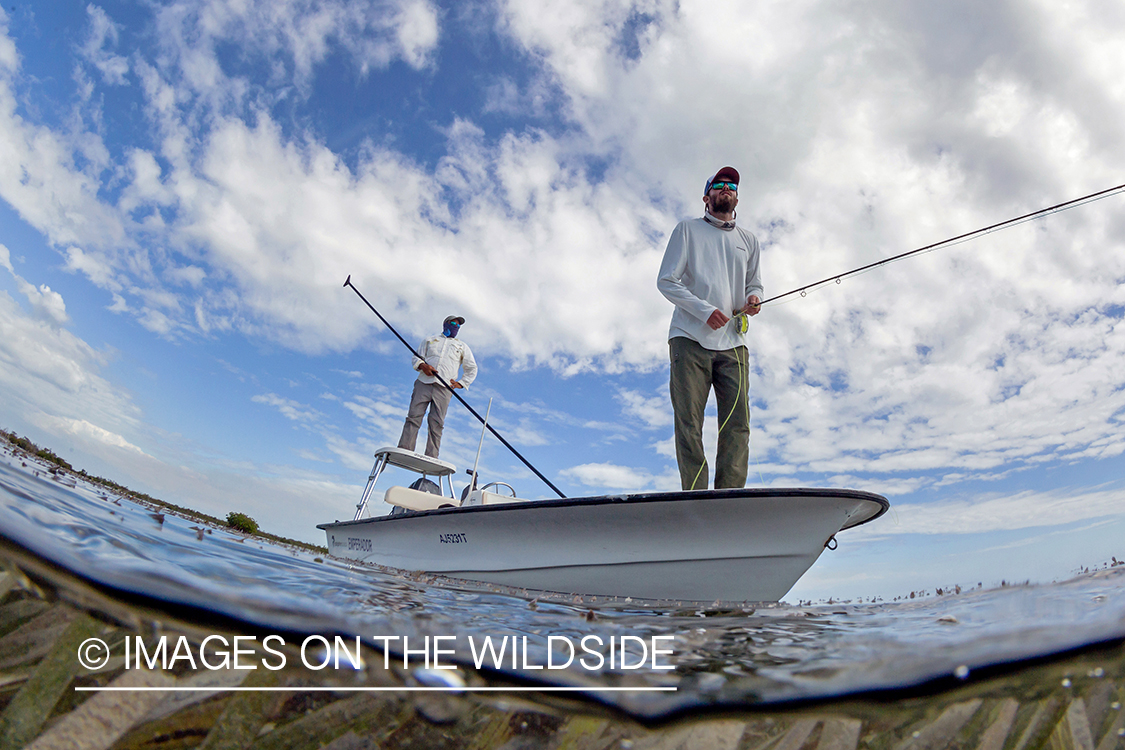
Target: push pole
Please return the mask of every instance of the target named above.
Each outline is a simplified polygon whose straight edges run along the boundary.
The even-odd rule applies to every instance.
[[[502,436],[459,394],[438,374],[434,375],[482,424],[489,431],[540,479],[563,500],[566,496],[525,458]],[[417,359],[424,359],[413,348],[351,282],[349,274],[344,284],[345,287],[350,287],[369,308],[383,323],[411,352]]]

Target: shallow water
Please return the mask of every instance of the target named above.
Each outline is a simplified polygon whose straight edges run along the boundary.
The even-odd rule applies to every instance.
[[[298,647],[309,635],[351,644],[358,635],[365,648],[366,667],[355,669],[343,653],[343,666],[303,671],[302,684],[351,689],[363,685],[486,689],[539,687],[539,692],[491,693],[550,709],[562,702],[572,710],[605,710],[649,723],[728,712],[786,710],[859,699],[869,704],[968,689],[997,678],[1032,674],[1049,657],[1079,658],[1077,650],[1102,645],[1091,672],[1106,680],[1121,671],[1120,643],[1125,636],[1125,567],[1104,570],[1061,583],[982,590],[896,603],[803,606],[721,601],[708,606],[543,594],[390,571],[257,541],[138,505],[71,478],[56,478],[42,465],[5,453],[0,456],[0,549],[17,584],[95,614],[152,641],[160,634],[187,634],[193,644],[209,634],[253,636],[253,647],[271,633],[283,641],[290,665],[298,664]],[[498,644],[506,636],[522,646],[514,665],[509,650],[500,664],[475,667],[485,637]],[[566,645],[579,646],[585,637],[590,648],[563,669],[536,668],[566,662]],[[618,644],[627,643],[625,668],[609,668],[610,643]],[[666,650],[657,657],[639,652],[641,642]],[[123,634],[112,644],[121,675]],[[1113,721],[1104,722],[1105,740],[1117,742]],[[455,669],[425,669],[427,656]],[[313,641],[309,659],[331,657]],[[1113,710],[1115,682],[1103,710]],[[385,654],[373,636],[388,636]],[[584,688],[579,692],[548,692],[553,688]],[[181,659],[172,671],[183,673],[188,661]]]

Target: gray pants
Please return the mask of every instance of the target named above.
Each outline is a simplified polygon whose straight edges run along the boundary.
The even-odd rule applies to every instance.
[[[695,341],[685,337],[675,337],[669,340],[670,358],[670,392],[674,413],[675,444],[682,489],[707,489],[709,478],[702,437],[704,413],[710,389],[714,387],[718,410],[719,427],[715,489],[745,487],[749,458],[749,374],[748,351],[745,346],[723,351],[709,351]]]
[[[439,382],[429,384],[416,380],[414,384],[409,411],[397,446],[414,452],[423,416],[429,406],[427,425],[428,434],[425,455],[434,458],[438,457],[444,423],[444,417],[452,397],[452,391]]]

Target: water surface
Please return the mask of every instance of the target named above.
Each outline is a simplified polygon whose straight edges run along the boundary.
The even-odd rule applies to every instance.
[[[551,595],[393,571],[264,542],[135,504],[79,480],[51,475],[44,466],[10,454],[0,455],[0,542],[10,566],[67,601],[152,635],[152,622],[161,622],[168,632],[278,634],[290,645],[309,635],[360,637],[368,648],[376,645],[371,636],[392,636],[390,665],[402,667],[399,645],[444,635],[451,671],[426,670],[417,655],[407,668],[387,672],[400,685],[585,687],[564,697],[649,722],[727,711],[759,711],[850,699],[882,700],[937,693],[1040,665],[1043,660],[1099,645],[1113,649],[1125,636],[1125,567],[1103,570],[1060,583],[981,590],[902,602],[803,606],[776,603],[718,602],[708,605]],[[607,644],[628,636],[650,643],[657,635],[670,651],[658,661],[674,669],[589,667],[593,659],[561,669],[533,669],[550,658],[561,664],[565,654],[547,652],[548,643],[579,643],[589,635]],[[470,644],[505,638],[528,644],[526,661],[476,669]],[[326,684],[342,685],[343,672],[330,669],[314,674]],[[608,687],[675,688],[666,692],[600,690]],[[555,700],[545,694],[521,694],[521,700]],[[344,669],[352,683],[363,677]]]

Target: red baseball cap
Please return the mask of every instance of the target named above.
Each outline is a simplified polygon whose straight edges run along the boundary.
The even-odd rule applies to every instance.
[[[708,193],[713,183],[717,181],[728,181],[739,185],[740,177],[738,171],[734,168],[730,166],[725,166],[708,179],[705,185],[704,196]]]

